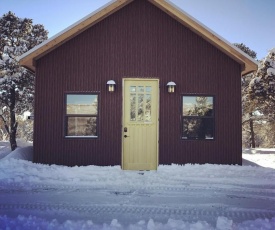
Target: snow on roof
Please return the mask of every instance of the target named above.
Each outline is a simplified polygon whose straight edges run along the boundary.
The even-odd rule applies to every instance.
[[[120,9],[134,0],[113,0],[104,6],[93,12],[56,35],[30,50],[21,56],[19,59],[20,64],[30,70],[35,72],[35,61],[42,57],[48,53],[79,34]],[[240,64],[242,67],[242,76],[258,69],[258,63],[248,55],[214,32],[168,0],[147,0],[187,27],[197,34],[201,36],[206,40]]]

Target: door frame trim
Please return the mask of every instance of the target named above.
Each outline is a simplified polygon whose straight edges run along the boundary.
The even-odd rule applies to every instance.
[[[157,96],[158,94],[157,103],[157,122],[156,133],[157,131],[156,137],[157,141],[156,139],[157,146],[156,151],[157,156],[156,163],[156,168],[158,168],[159,164],[159,123],[160,105],[160,83],[159,79],[155,78],[136,78],[124,77],[126,78],[122,78],[122,114],[121,133],[121,166],[122,170],[124,170],[124,166],[123,162],[124,156],[124,144],[123,140],[124,128],[124,105],[125,101],[124,96],[125,92],[125,81],[157,81],[158,86],[157,89],[158,89]]]

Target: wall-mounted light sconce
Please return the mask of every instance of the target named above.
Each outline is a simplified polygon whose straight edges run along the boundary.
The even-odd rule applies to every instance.
[[[109,80],[107,83],[108,87],[108,91],[110,92],[114,92],[116,83],[115,82],[114,80]]]
[[[168,82],[166,86],[168,87],[168,92],[170,93],[174,93],[176,84],[174,84],[176,83],[171,81],[169,82]]]

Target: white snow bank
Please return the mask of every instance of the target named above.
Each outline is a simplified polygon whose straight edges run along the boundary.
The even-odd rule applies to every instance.
[[[275,169],[275,149],[273,148],[256,148],[254,149],[244,149],[243,152],[242,156],[243,160],[243,165],[246,165],[247,163],[248,162],[253,163],[256,165],[263,166],[261,167],[271,168]]]
[[[35,229],[38,225],[40,230],[47,229],[54,229],[63,230],[72,229],[91,230],[89,229],[98,230],[104,229],[107,230],[120,230],[124,229],[137,230],[168,230],[175,229],[173,230],[181,229],[204,230],[214,230],[214,228],[206,222],[201,221],[194,223],[190,223],[178,220],[169,219],[166,224],[159,223],[151,219],[147,222],[142,220],[137,223],[124,226],[117,221],[119,220],[113,219],[110,224],[105,223],[101,225],[94,224],[91,220],[85,221],[72,221],[68,220],[63,223],[60,223],[56,220],[49,221],[39,218],[31,216],[27,217],[22,216],[18,216],[16,219],[12,219],[5,216],[3,217],[0,216],[0,227],[8,227],[11,229],[24,229],[28,226],[28,229]],[[224,225],[219,225],[220,228],[216,228],[219,230],[225,230]],[[3,226],[1,226],[1,221],[2,223]]]
[[[132,172],[121,170],[120,166],[111,166],[107,167],[93,166],[79,166],[72,167],[52,165],[35,164],[30,162],[6,157],[0,161],[0,186],[2,180],[7,184],[19,183],[26,188],[34,183],[45,184],[43,183],[57,184],[67,186],[73,185],[84,186],[88,186],[93,182],[96,186],[105,187],[107,183],[109,186],[132,187],[138,186],[137,181],[141,176],[134,171]],[[198,165],[187,164],[183,166],[179,165],[160,165],[157,172],[153,171],[146,172],[145,176],[149,184],[156,186],[162,186],[167,183],[167,181],[175,182],[172,186],[178,187],[178,181],[183,180],[182,175],[184,175],[185,183],[193,183],[194,178],[197,178],[199,181],[207,183],[216,183],[214,182],[225,180],[232,183],[238,182],[243,184],[250,183],[250,181],[245,179],[249,176],[254,178],[254,179],[259,185],[269,183],[274,177],[274,170],[261,167],[242,166],[222,165],[210,165],[212,164]]]
[[[244,222],[237,225],[236,229],[239,230],[270,230],[275,229],[275,218],[270,219],[272,220],[264,219],[258,219],[251,221],[253,220],[244,221]],[[232,229],[234,229],[233,227]]]
[[[245,154],[257,154],[255,153],[262,154],[275,154],[275,149],[273,148],[254,148],[250,149],[252,148],[246,148],[248,149],[244,149],[241,151]]]
[[[55,219],[51,221],[48,221],[44,219],[33,216],[27,217],[20,215],[16,218],[10,218],[6,216],[0,216],[0,225],[1,229],[30,229],[51,230],[55,229],[62,230],[72,229],[91,230],[89,229],[98,230],[122,230],[126,229],[131,230],[175,230],[179,229],[184,230],[233,230],[231,229],[239,230],[268,230],[275,229],[275,218],[270,220],[266,219],[260,219],[245,221],[239,224],[234,224],[233,221],[225,217],[218,217],[216,225],[216,228],[204,221],[200,221],[193,223],[191,223],[179,220],[170,219],[164,224],[155,221],[151,219],[147,222],[143,220],[136,223],[125,226],[118,221],[117,219],[113,219],[110,224],[106,223],[102,225],[94,224],[91,220],[85,221],[74,221],[68,220],[63,223],[60,223]]]
[[[33,147],[31,146],[27,146],[29,147],[23,147],[25,148],[18,147],[13,151],[11,152],[2,159],[18,159],[32,161],[33,157]]]
[[[10,143],[6,141],[0,141],[0,159],[4,157],[10,153],[11,152],[10,147]]]
[[[17,145],[20,147],[24,147],[31,146],[34,144],[32,142],[26,141],[23,139],[17,139]]]
[[[125,174],[123,170],[121,170],[120,166],[106,167],[94,166],[79,166],[71,167],[52,165],[35,164],[31,162],[33,157],[33,149],[31,145],[23,148],[19,147],[14,151],[9,154],[0,161],[0,183],[2,179],[8,180],[10,183],[17,182],[21,182],[26,184],[37,183],[37,182],[44,183],[44,181],[52,183],[58,183],[66,185],[70,185],[72,183],[83,183],[83,185],[88,185],[93,182],[104,185],[107,182],[113,185],[121,184],[121,186],[132,185],[136,184],[133,177],[140,177],[136,174]],[[259,184],[266,179],[269,180],[274,175],[274,171],[267,170],[263,167],[275,169],[275,149],[257,149],[253,150],[245,149],[243,156],[243,166],[223,165],[216,165],[208,164],[200,165],[186,164],[183,166],[174,164],[170,165],[159,165],[157,175],[155,171],[149,171],[151,183],[162,185],[163,184],[172,177],[175,179],[181,180],[183,175],[192,181],[192,178],[200,178],[200,180],[212,180],[224,178],[229,182],[231,177],[237,174],[240,176],[231,180],[234,181],[238,180],[242,181],[244,176],[249,175],[256,176],[261,178]],[[262,167],[253,167],[255,166],[264,166]],[[255,154],[250,154],[251,152]]]
[[[3,159],[11,159],[9,158],[20,159],[25,160],[32,161],[33,157],[32,143],[31,142],[27,142],[21,139],[17,140],[17,145],[19,146],[15,151],[11,151],[10,148],[10,143],[7,141],[0,141],[0,160]]]
[[[0,160],[0,229],[101,229],[120,230],[124,229],[135,230],[168,230],[172,229],[217,230],[245,229],[249,230],[268,229],[275,229],[275,195],[275,170],[271,168],[233,165],[213,165],[209,164],[201,165],[160,165],[157,171],[138,172],[121,170],[120,166],[105,167],[93,166],[70,167],[53,165],[36,164],[29,161],[32,157],[32,146],[17,149],[6,157]],[[274,149],[257,149],[253,150],[245,150],[243,155],[247,160],[247,164],[257,157],[256,162],[259,166],[263,159],[271,161],[271,166],[275,168],[275,155]]]

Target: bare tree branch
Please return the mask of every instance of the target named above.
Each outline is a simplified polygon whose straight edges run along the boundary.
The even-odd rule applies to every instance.
[[[0,115],[0,116],[4,123],[4,126],[7,132],[10,133],[9,130],[9,126],[8,126],[6,121],[4,117],[2,116],[4,115]]]

